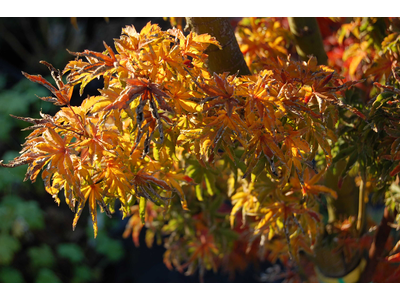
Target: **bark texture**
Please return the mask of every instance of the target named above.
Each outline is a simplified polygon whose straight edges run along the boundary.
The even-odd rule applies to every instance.
[[[362,252],[358,251],[350,258],[346,257],[342,249],[338,249],[338,244],[334,239],[335,234],[332,229],[333,223],[341,219],[351,216],[357,216],[359,211],[359,205],[360,189],[355,185],[354,177],[348,176],[345,177],[340,188],[338,188],[339,178],[339,174],[341,174],[347,163],[345,160],[337,162],[335,174],[331,168],[327,171],[325,179],[325,185],[337,192],[338,198],[334,199],[327,196],[327,208],[329,218],[325,233],[320,237],[314,250],[315,257],[311,258],[324,276],[332,278],[341,278],[353,271],[360,263],[362,256]],[[361,213],[365,220],[365,211]]]
[[[311,258],[314,262],[321,273],[327,277],[334,278],[341,278],[353,271],[360,263],[362,256],[361,252],[355,253],[353,257],[346,259],[343,249],[337,249],[337,243],[333,241],[333,236],[329,229],[331,225],[328,225],[343,217],[354,216],[359,215],[358,226],[360,229],[358,234],[363,231],[365,216],[365,211],[359,207],[359,191],[355,185],[354,178],[346,178],[346,179],[341,189],[337,189],[338,185],[338,179],[332,173],[328,171],[326,181],[327,185],[338,192],[338,200],[328,199],[327,204],[329,219],[327,229],[324,234],[319,240],[314,250],[315,256]],[[327,65],[327,56],[323,46],[322,38],[316,18],[312,17],[289,17],[288,19],[291,31],[295,39],[297,52],[301,59],[306,60],[312,55],[316,57],[319,64]]]
[[[219,17],[186,17],[187,27],[192,31],[198,34],[202,34],[206,33],[216,38],[222,46],[222,50],[213,45],[209,46],[206,51],[208,55],[208,61],[209,71],[212,72],[219,73],[228,72],[232,74],[239,72],[239,75],[249,75],[250,73],[249,69],[245,62],[242,52],[241,52],[234,33],[232,26],[230,25],[229,18]]]
[[[302,60],[307,60],[309,55],[312,55],[316,57],[319,64],[327,65],[327,56],[323,46],[322,38],[317,21],[315,17],[289,17],[288,19],[291,31],[294,36],[296,43],[296,48],[297,52]]]

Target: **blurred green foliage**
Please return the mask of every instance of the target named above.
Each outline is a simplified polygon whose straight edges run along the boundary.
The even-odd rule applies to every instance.
[[[13,258],[14,252],[18,251],[20,248],[20,244],[18,240],[14,237],[10,235],[2,234],[0,236],[0,264],[5,265],[6,265],[10,264]]]
[[[68,259],[71,263],[75,263],[76,264],[82,262],[84,258],[84,254],[82,250],[78,245],[74,244],[61,244],[57,246],[57,252],[60,257]]]
[[[124,250],[120,242],[107,237],[107,233],[116,220],[104,220],[98,239],[94,240],[91,231],[86,232],[85,225],[72,232],[70,225],[64,225],[61,220],[65,220],[72,224],[73,214],[66,206],[61,208],[60,215],[53,215],[52,207],[57,207],[52,198],[45,193],[42,180],[38,179],[34,184],[22,182],[26,171],[26,166],[21,166],[12,169],[0,168],[0,282],[7,283],[35,282],[39,283],[52,282],[96,282],[104,280],[104,267],[123,258]],[[26,122],[12,118],[10,114],[17,116],[28,116],[39,119],[39,111],[49,114],[54,114],[57,109],[50,103],[42,101],[35,96],[49,96],[49,92],[43,87],[26,80],[21,74],[21,80],[13,82],[4,69],[0,73],[0,159],[7,162],[18,156],[25,138],[31,131],[20,131],[29,126]],[[60,30],[61,26],[67,26],[64,30],[71,31],[75,41],[71,50],[84,50],[82,42],[85,38],[85,24],[81,23],[82,31],[77,33],[70,23],[69,19],[50,19],[46,22],[53,24]],[[60,54],[52,61],[58,68],[60,63],[64,64],[67,59],[72,59],[60,41],[56,52]],[[41,66],[37,61],[37,66],[32,67],[27,64],[21,71],[28,71]],[[43,75],[48,81],[53,82],[50,74],[46,74],[46,68],[43,68]],[[40,53],[35,53],[43,59],[48,59],[47,55]],[[0,34],[0,43],[3,47],[6,43],[1,39],[5,31]],[[62,233],[57,228],[57,224],[63,224]],[[5,26],[4,20],[0,20],[0,26]],[[16,24],[26,22],[21,20],[15,20]],[[5,58],[3,53],[1,58],[3,63]],[[17,65],[17,70],[22,66]]]
[[[46,268],[41,268],[43,269],[40,269],[36,278],[36,283],[60,283],[61,281],[55,273],[50,269]]]
[[[41,246],[37,247],[31,247],[28,251],[28,256],[29,254],[31,264],[33,268],[47,267],[50,268],[54,265],[55,261],[54,256],[51,249],[48,245],[42,244]]]
[[[96,239],[96,243],[95,247],[96,251],[97,251],[102,254],[108,259],[111,261],[118,261],[123,255],[123,250],[122,246],[118,241],[114,240],[109,237],[105,235],[102,235],[97,238]],[[92,234],[92,232],[89,233]]]
[[[24,281],[23,277],[20,271],[12,267],[4,267],[0,269],[0,282],[7,283],[23,283]]]

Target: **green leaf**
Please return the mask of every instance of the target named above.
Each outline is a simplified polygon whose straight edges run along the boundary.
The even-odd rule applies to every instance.
[[[347,175],[357,161],[358,157],[358,151],[354,151],[350,156],[348,160],[345,168],[343,169],[341,177],[343,178],[343,177],[347,176]]]
[[[28,250],[28,254],[30,258],[31,264],[34,268],[46,267],[50,267],[54,265],[55,261],[55,259],[53,253],[51,249],[48,245],[44,244],[40,245],[42,246],[37,247],[33,247]]]
[[[8,141],[10,138],[11,137],[10,133],[16,122],[10,117],[8,118],[2,115],[0,115],[0,124],[1,122],[0,131],[0,140],[4,141]]]
[[[81,262],[84,258],[84,255],[82,250],[78,245],[74,244],[61,244],[57,246],[57,252],[60,257],[66,258],[72,262],[70,263],[77,263]]]
[[[46,89],[37,85],[26,80],[21,80],[10,89],[8,90],[2,90],[0,93],[0,114],[4,113],[6,115],[12,114],[17,115],[26,115],[29,111],[29,107],[31,103],[39,102],[38,98],[33,95],[42,95],[46,94]],[[3,104],[7,103],[7,105]]]
[[[145,224],[145,219],[146,205],[147,199],[143,197],[140,197],[139,204],[139,213],[142,224]]]
[[[15,190],[15,186],[22,186],[21,178],[24,178],[27,168],[27,167],[22,165],[14,168],[0,168],[0,190],[6,193],[10,194],[15,191],[10,189],[13,184]],[[7,151],[1,159],[6,163],[13,160],[16,157],[20,155],[17,151]]]
[[[352,152],[357,151],[357,145],[352,145],[354,146],[347,147],[344,149],[343,149],[333,158],[332,163],[333,164],[337,163],[340,160],[347,158]]]
[[[216,230],[217,232],[225,237],[230,240],[234,241],[238,239],[240,234],[228,228],[220,228]]]
[[[4,230],[8,230],[12,229],[14,236],[20,236],[24,234],[27,229],[39,229],[44,228],[44,223],[43,214],[37,202],[33,201],[25,201],[16,195],[7,195],[3,197],[2,205],[0,205],[0,229]]]
[[[157,143],[155,147],[153,147],[153,155],[155,160],[160,161],[160,153],[159,155],[160,151],[161,145],[157,145]]]
[[[24,279],[21,273],[21,272],[14,268],[10,267],[5,267],[0,269],[0,282],[5,283],[23,283],[24,281]]]
[[[372,107],[370,111],[369,116],[372,116],[378,108],[382,106],[384,104],[390,99],[393,98],[394,94],[395,93],[389,92],[384,92],[380,94],[379,94],[374,102],[373,101]]]
[[[164,142],[166,149],[167,153],[173,160],[178,161],[180,161],[179,160],[176,155],[175,144],[176,146],[176,137],[171,135],[173,134],[172,133],[165,135],[165,142]]]
[[[61,283],[61,281],[57,275],[51,270],[47,268],[43,268],[41,269],[40,269],[36,278],[36,283]]]
[[[197,197],[199,201],[204,201],[204,199],[202,195],[202,190],[200,184],[198,184],[195,186],[195,190],[196,196]]]
[[[215,214],[217,211],[221,206],[223,202],[223,198],[222,197],[218,197],[215,199],[213,199],[210,205],[208,210],[211,214]]]
[[[83,266],[75,266],[74,271],[74,276],[72,280],[73,283],[82,283],[89,282],[92,280],[93,276],[91,269],[87,266],[85,265],[81,265]]]
[[[212,173],[205,171],[204,173],[204,177],[206,185],[206,187],[208,194],[212,196],[217,192],[215,184],[215,177]]]
[[[267,158],[264,156],[262,156],[257,162],[253,170],[252,169],[252,174],[256,175],[254,176],[256,177],[264,170],[267,162]]]
[[[8,231],[11,229],[13,224],[14,218],[12,211],[6,206],[2,203],[0,206],[0,221],[1,219],[0,226],[0,230],[4,232]]]
[[[117,261],[123,256],[124,252],[121,243],[118,241],[110,238],[104,234],[100,235],[96,238],[96,245],[95,249],[100,253],[104,255],[111,261]]]
[[[17,252],[20,248],[20,244],[18,240],[12,236],[4,234],[0,234],[0,265],[7,265],[11,263],[15,252]]]
[[[24,219],[28,225],[30,230],[31,229],[43,229],[44,227],[44,217],[43,212],[40,208],[38,203],[34,201],[26,201],[19,203],[16,207],[16,212],[15,210],[16,217],[20,217]]]

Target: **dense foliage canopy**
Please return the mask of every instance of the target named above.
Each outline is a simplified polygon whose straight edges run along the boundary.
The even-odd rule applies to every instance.
[[[75,229],[85,205],[89,209],[95,237],[98,233],[97,208],[110,217],[119,209],[129,220],[124,236],[131,235],[137,245],[140,230],[146,226],[146,242],[150,247],[155,239],[166,247],[164,261],[167,266],[189,274],[220,268],[230,273],[245,269],[249,262],[266,259],[274,263],[278,260],[286,267],[285,279],[294,281],[315,280],[315,273],[309,266],[318,251],[329,243],[349,261],[358,253],[370,247],[373,235],[366,230],[374,225],[365,220],[365,202],[385,200],[392,212],[398,211],[400,202],[397,175],[400,171],[399,83],[400,20],[395,18],[320,19],[319,23],[328,59],[328,65],[320,65],[313,55],[302,61],[296,52],[295,41],[286,18],[244,18],[236,25],[236,36],[251,75],[216,73],[208,70],[206,49],[211,45],[222,48],[219,42],[208,34],[184,33],[177,18],[170,19],[178,27],[164,31],[157,25],[149,23],[138,32],[134,26],[126,26],[112,47],[104,43],[104,51],[69,52],[76,57],[61,71],[48,62],[40,61],[50,70],[55,86],[40,75],[23,74],[30,80],[47,88],[53,96],[39,98],[61,107],[54,116],[41,112],[41,118],[14,117],[32,124],[20,155],[11,162],[0,162],[4,168],[29,164],[25,179],[35,182],[40,173],[47,191],[59,205],[64,200],[75,214],[72,225]],[[398,243],[381,264],[391,275],[382,271],[376,281],[394,281],[400,279]],[[77,88],[82,96],[88,83],[99,78],[104,83],[98,95],[90,95],[78,106],[70,105],[73,90]],[[355,203],[358,210],[337,215],[330,210],[340,201]],[[393,217],[391,226],[399,228]]]

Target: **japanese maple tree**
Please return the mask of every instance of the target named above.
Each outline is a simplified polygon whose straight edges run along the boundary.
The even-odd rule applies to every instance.
[[[39,75],[23,74],[30,80],[47,88],[53,96],[39,98],[61,107],[54,117],[41,112],[41,119],[14,117],[33,124],[19,156],[9,163],[0,162],[4,168],[28,164],[25,180],[35,181],[40,173],[46,189],[58,205],[64,200],[75,214],[72,222],[75,229],[85,205],[89,208],[95,237],[98,231],[97,216],[98,210],[110,217],[116,214],[115,208],[119,206],[123,217],[130,217],[124,236],[132,236],[137,245],[140,230],[146,226],[146,243],[150,247],[155,239],[166,247],[164,259],[167,266],[189,274],[221,269],[231,272],[244,269],[248,262],[266,258],[272,262],[279,260],[289,268],[287,280],[300,281],[299,275],[311,261],[324,272],[320,259],[327,248],[344,255],[348,265],[362,250],[376,244],[366,230],[365,203],[370,197],[382,201],[385,196],[387,206],[393,212],[384,226],[398,227],[395,221],[400,202],[397,175],[400,171],[399,83],[399,19],[356,18],[349,23],[340,18],[328,20],[332,26],[320,37],[327,50],[327,65],[318,64],[317,58],[311,55],[303,61],[298,38],[289,25],[299,21],[283,18],[249,18],[241,21],[235,29],[241,58],[247,65],[238,65],[233,72],[227,69],[220,70],[213,55],[226,49],[225,44],[211,35],[215,28],[206,33],[198,32],[204,20],[187,20],[193,30],[186,34],[178,27],[163,32],[159,26],[149,23],[138,32],[134,26],[126,26],[112,48],[104,42],[105,52],[70,52],[75,58],[60,71],[47,62],[41,61],[50,71],[56,86]],[[78,106],[70,105],[73,89],[78,88],[82,96],[87,83],[100,78],[104,81],[99,94],[89,96]],[[381,281],[398,280],[398,242],[382,265],[397,270],[391,277],[374,279]],[[332,210],[341,200],[354,203],[359,209],[338,218]],[[357,195],[343,196],[344,186],[356,186]],[[333,52],[349,39],[354,43],[339,54]],[[328,206],[329,221],[324,220],[321,211]],[[315,274],[312,270],[307,274],[312,282]],[[335,239],[328,247],[325,243],[330,237]],[[368,270],[376,256],[370,255]],[[336,277],[326,273],[319,278]]]

